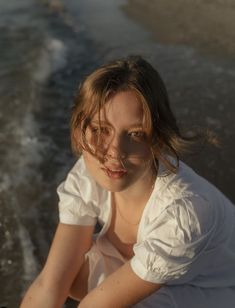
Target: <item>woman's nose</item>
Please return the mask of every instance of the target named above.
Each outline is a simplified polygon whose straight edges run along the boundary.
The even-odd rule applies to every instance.
[[[122,136],[115,135],[113,137],[108,145],[108,146],[107,150],[106,155],[112,158],[113,159],[119,159],[124,157],[125,155],[124,151],[123,150],[123,141],[121,137]]]

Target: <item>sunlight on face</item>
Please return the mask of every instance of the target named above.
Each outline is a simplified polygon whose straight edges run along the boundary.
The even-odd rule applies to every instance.
[[[96,114],[92,119],[90,124],[87,129],[86,138],[91,148],[96,149],[98,159],[85,151],[83,153],[86,164],[91,173],[100,185],[110,189],[124,189],[133,183],[139,180],[149,172],[152,164],[152,158],[150,148],[147,142],[146,132],[143,128],[143,110],[141,104],[133,91],[120,92],[113,96],[105,105],[101,111],[99,120],[99,114]]]

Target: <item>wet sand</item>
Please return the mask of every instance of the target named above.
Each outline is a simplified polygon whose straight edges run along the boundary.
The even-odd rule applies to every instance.
[[[235,56],[235,2],[232,0],[179,0],[175,1],[167,0],[153,0],[149,1],[143,0],[128,0],[127,4],[123,6],[124,10],[130,17],[144,25],[146,29],[150,30],[155,40],[162,43],[169,44],[179,44],[188,45],[210,53],[227,55],[231,56]]]

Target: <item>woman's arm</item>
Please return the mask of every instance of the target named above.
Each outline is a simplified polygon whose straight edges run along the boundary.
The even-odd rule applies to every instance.
[[[21,308],[58,308],[62,306],[68,296],[70,288],[75,277],[78,273],[84,261],[84,255],[90,248],[92,244],[92,235],[94,230],[94,226],[76,226],[63,224],[59,223],[46,263],[42,271],[30,287],[26,294],[20,307]]]
[[[113,307],[118,308],[129,307],[139,302],[150,295],[161,287],[161,285],[145,281],[138,277],[134,272],[131,267],[129,262],[128,262],[120,268],[115,272],[108,277],[97,287],[93,290],[83,299],[79,305],[79,308],[108,308]]]

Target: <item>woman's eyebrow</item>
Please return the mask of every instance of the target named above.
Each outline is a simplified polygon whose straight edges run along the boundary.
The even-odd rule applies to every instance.
[[[143,129],[143,124],[141,123],[135,123],[137,124],[133,124],[128,127],[130,128],[139,128]]]
[[[101,121],[96,120],[92,120],[91,123],[91,124],[100,125],[112,126],[112,124],[106,121],[100,120]],[[140,121],[140,123],[134,123],[130,125],[128,125],[128,129],[134,129],[132,128],[138,129],[136,128],[141,129],[143,129],[143,125]]]

